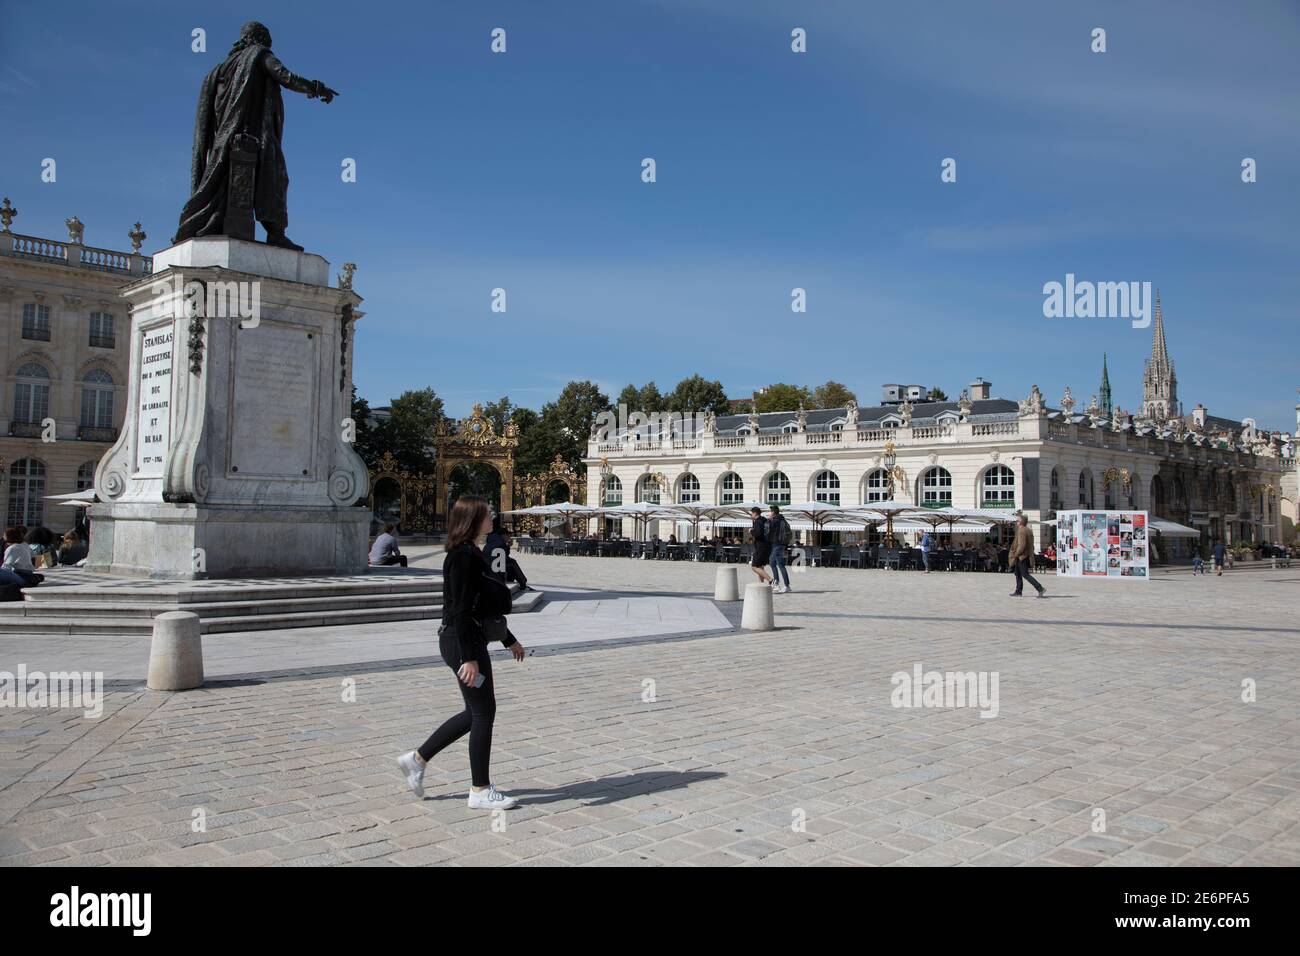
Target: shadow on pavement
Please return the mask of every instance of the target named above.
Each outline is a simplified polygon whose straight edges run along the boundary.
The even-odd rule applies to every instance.
[[[577,783],[557,788],[545,789],[510,788],[505,792],[528,805],[546,804],[567,801],[583,801],[584,806],[605,805],[638,796],[686,788],[694,783],[726,777],[724,773],[717,771],[647,771]],[[427,800],[465,800],[464,792],[425,798]]]

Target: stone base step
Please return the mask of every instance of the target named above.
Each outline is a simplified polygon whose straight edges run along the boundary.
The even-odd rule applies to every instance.
[[[87,614],[99,617],[136,617],[151,618],[170,610],[183,610],[197,614],[202,618],[210,616],[261,616],[294,611],[341,611],[435,605],[442,606],[442,594],[440,590],[389,594],[352,595],[318,598],[314,597],[247,601],[197,602],[180,604],[155,601],[88,601],[70,598],[17,602],[0,606],[0,625],[10,616],[33,618]]]
[[[361,577],[228,582],[212,581],[177,584],[60,573],[48,576],[46,584],[24,591],[24,601],[0,604],[0,634],[150,635],[154,617],[167,611],[182,610],[199,614],[201,633],[351,625],[441,618],[443,604],[441,575],[387,569]],[[512,586],[515,614],[532,610],[543,604],[544,594]]]

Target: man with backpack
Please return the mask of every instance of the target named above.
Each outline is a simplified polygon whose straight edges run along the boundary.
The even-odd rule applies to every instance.
[[[770,566],[774,593],[785,593],[791,590],[785,558],[785,553],[792,540],[792,530],[788,521],[781,515],[778,504],[771,504],[767,527],[768,539],[771,544]]]

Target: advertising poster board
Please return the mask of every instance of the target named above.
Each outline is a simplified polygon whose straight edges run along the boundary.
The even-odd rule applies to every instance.
[[[1102,511],[1079,510],[1057,512],[1057,575],[1092,578],[1149,580],[1148,514],[1144,511]]]

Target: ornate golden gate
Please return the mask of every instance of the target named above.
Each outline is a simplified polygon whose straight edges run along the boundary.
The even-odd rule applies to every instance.
[[[497,435],[493,421],[484,415],[482,404],[475,403],[470,416],[459,421],[453,428],[445,419],[440,422],[435,437],[436,451],[435,478],[438,494],[435,501],[435,523],[440,529],[445,527],[447,502],[443,500],[451,484],[451,474],[458,465],[476,463],[488,464],[500,475],[500,507],[503,512],[513,509],[515,480],[513,455],[518,443],[518,432],[513,422],[507,420],[503,435]]]

